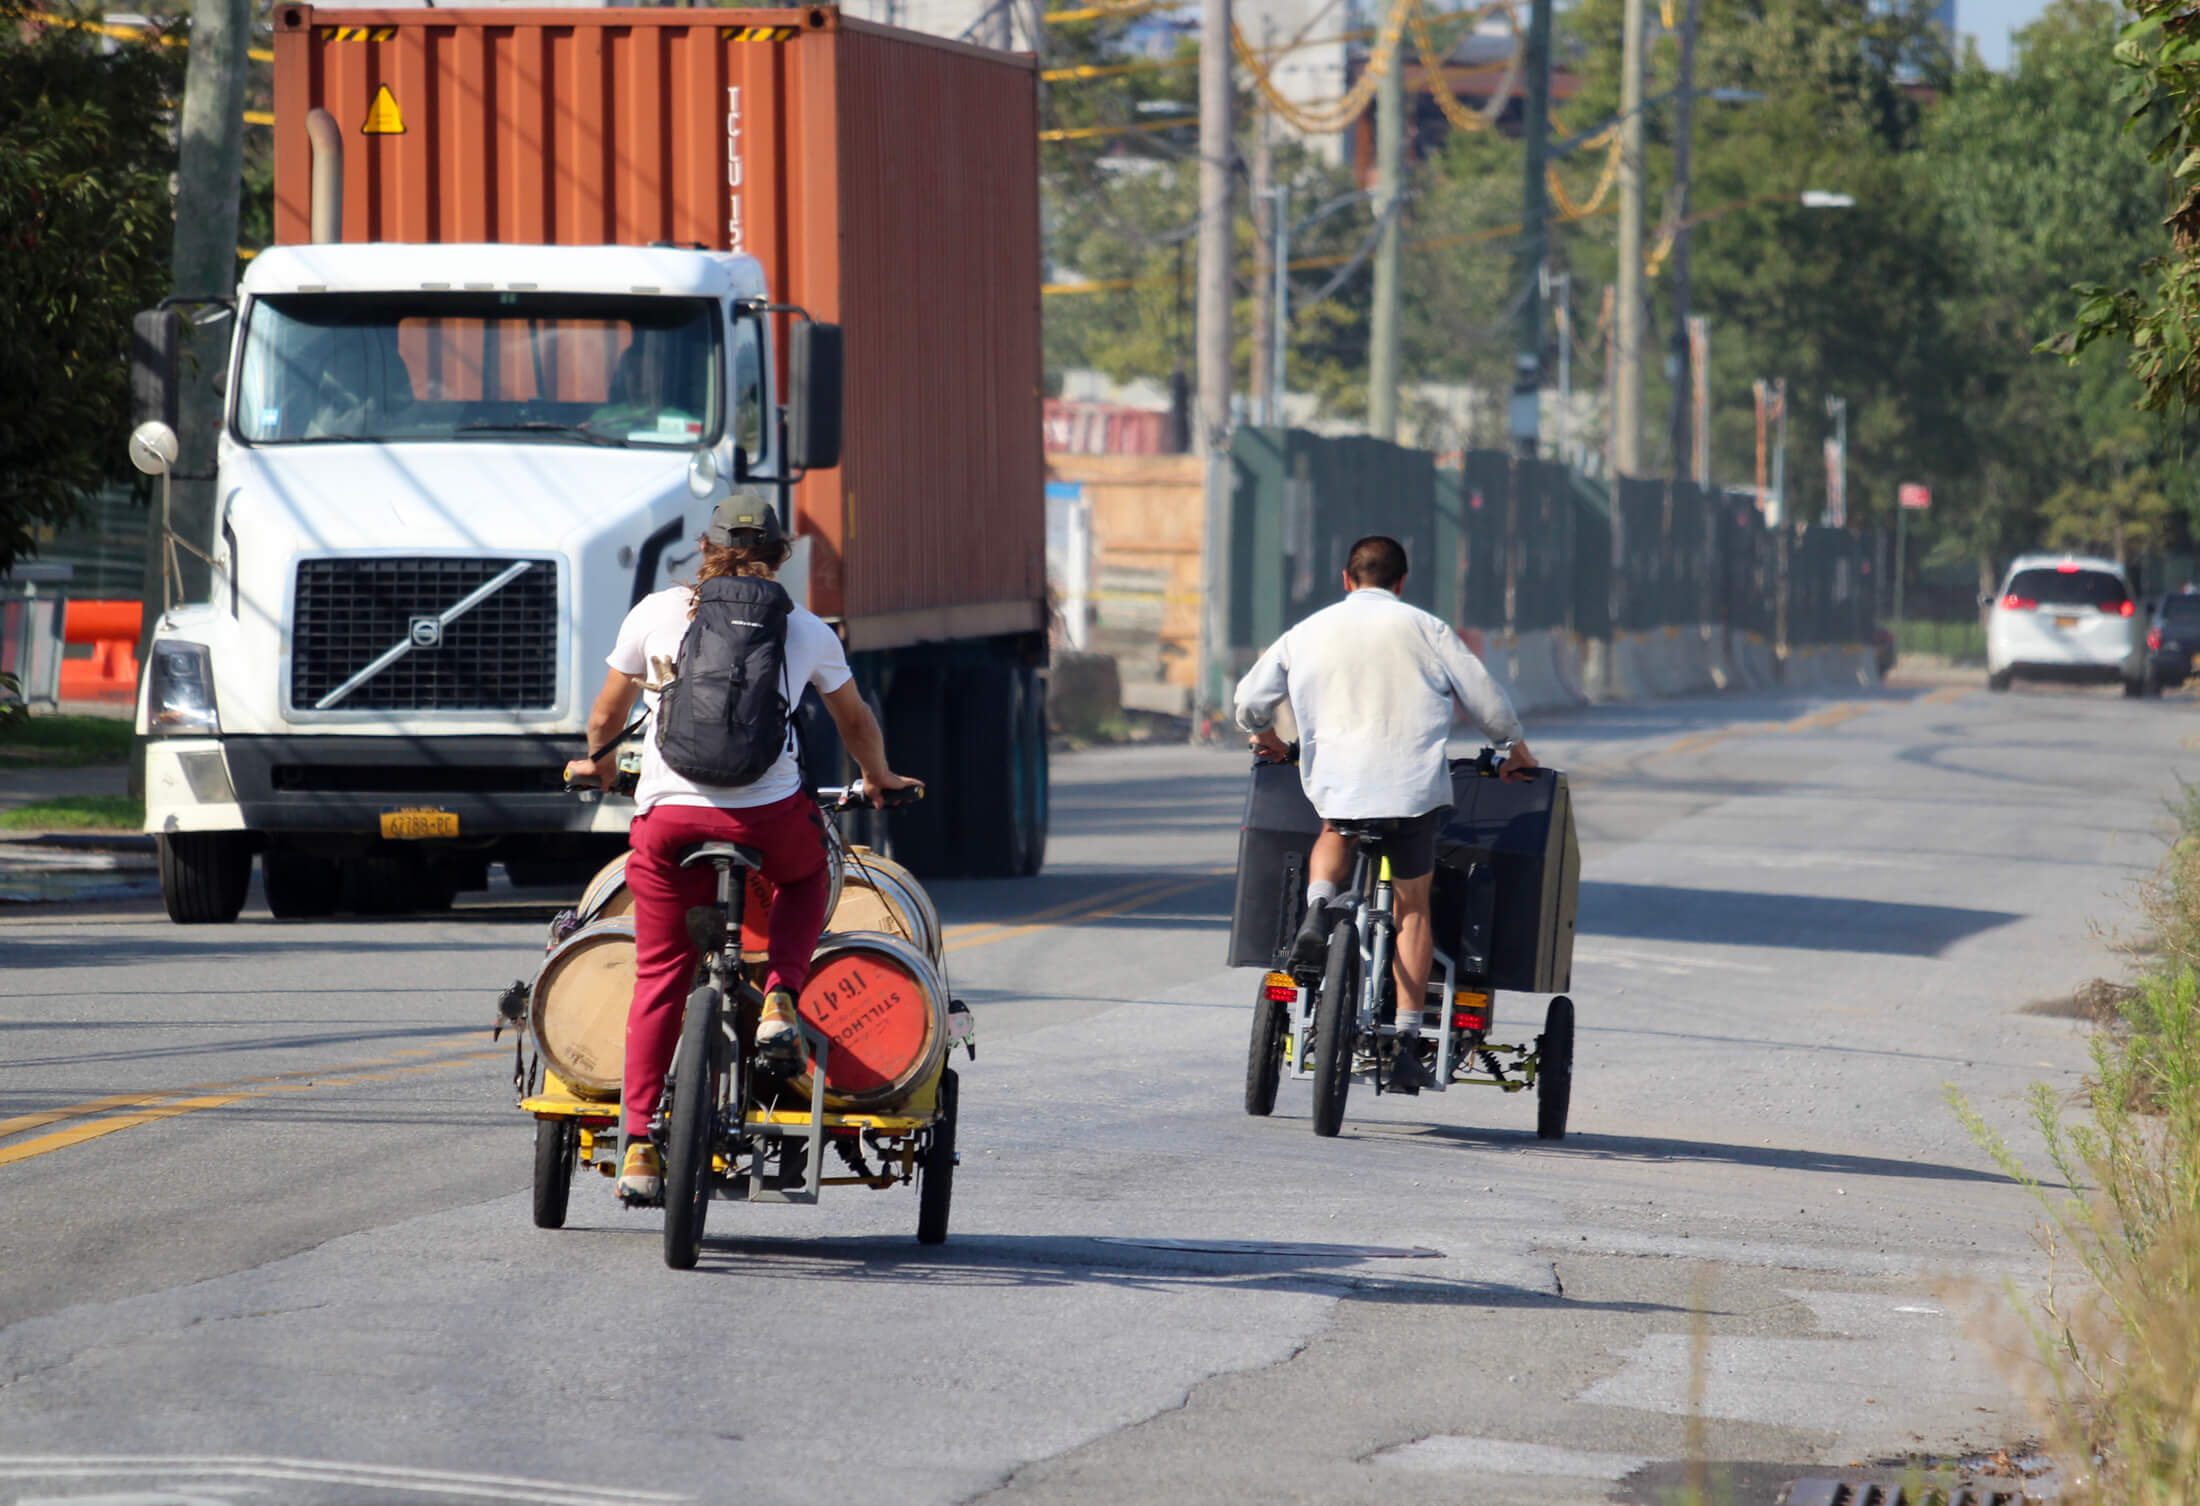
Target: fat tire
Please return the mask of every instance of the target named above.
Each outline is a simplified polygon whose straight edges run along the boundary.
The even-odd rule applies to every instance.
[[[711,1194],[712,1125],[723,1063],[723,1032],[719,1029],[720,995],[716,986],[707,984],[689,994],[673,1075],[665,1164],[664,1262],[677,1270],[693,1269],[699,1258]]]
[[[277,919],[316,919],[334,915],[342,899],[345,875],[341,863],[291,848],[272,846],[262,854],[261,862],[264,894],[271,914]]]
[[[965,876],[991,878],[1017,877],[1024,871],[1025,761],[1020,744],[1019,665],[988,659],[971,666],[950,682],[949,726],[954,784],[947,792],[958,850],[953,866]]]
[[[1338,921],[1331,935],[1316,1012],[1312,1128],[1317,1137],[1334,1137],[1340,1132],[1349,1091],[1358,1030],[1357,967],[1357,931],[1350,916]]]
[[[922,1245],[940,1245],[947,1239],[951,1212],[956,1153],[959,1080],[956,1071],[944,1068],[938,1089],[935,1119],[918,1171],[919,1214],[917,1240]]]
[[[1568,997],[1554,997],[1547,1009],[1544,1031],[1537,1044],[1538,1066],[1536,1085],[1538,1138],[1559,1141],[1565,1137],[1570,1100],[1574,1039],[1574,1005]]]
[[[171,921],[177,924],[224,924],[236,921],[249,889],[253,858],[250,833],[238,831],[160,834],[156,838],[159,879],[164,906]]]
[[[562,1229],[566,1219],[577,1150],[577,1126],[564,1118],[542,1117],[537,1119],[533,1191],[533,1220],[536,1227],[544,1229]]]
[[[953,785],[947,751],[944,677],[933,666],[909,664],[895,667],[883,707],[890,762],[897,772],[930,785],[925,798],[887,812],[893,858],[921,878],[950,877],[950,843],[953,815],[949,800]]]
[[[1256,996],[1249,1047],[1244,1100],[1245,1111],[1249,1116],[1266,1117],[1273,1112],[1279,1088],[1289,1007],[1268,998],[1265,975]]]
[[[1047,681],[1034,666],[1021,668],[1020,728],[1022,733],[1021,755],[1023,760],[1021,876],[1036,876],[1044,867],[1050,822],[1050,766],[1047,711]]]

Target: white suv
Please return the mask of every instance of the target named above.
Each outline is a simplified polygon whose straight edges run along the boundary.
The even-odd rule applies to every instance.
[[[2070,555],[2026,555],[2012,563],[1997,596],[1987,603],[1986,650],[1989,689],[2005,691],[2015,676],[2111,681],[2120,678],[2139,629],[2136,608],[2122,567],[2110,560]]]

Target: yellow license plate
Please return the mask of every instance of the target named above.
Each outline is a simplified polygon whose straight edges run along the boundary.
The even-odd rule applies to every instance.
[[[436,838],[456,838],[459,834],[459,821],[457,813],[433,809],[403,809],[382,812],[379,819],[381,836],[388,839],[413,840]]]
[[[2077,626],[2077,618],[2069,616],[2059,616],[2054,619],[2056,626],[2060,629],[2069,629]]]

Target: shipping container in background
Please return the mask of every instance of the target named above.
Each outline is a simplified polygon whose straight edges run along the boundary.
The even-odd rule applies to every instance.
[[[846,19],[836,10],[324,10],[288,4],[276,7],[275,241],[309,239],[308,111],[326,107],[344,134],[343,240],[359,242],[692,245],[758,256],[774,296],[846,331],[846,442],[841,465],[796,486],[796,530],[811,537],[809,605],[844,620],[853,650],[1044,631],[1045,607],[1036,81],[1032,59]]]

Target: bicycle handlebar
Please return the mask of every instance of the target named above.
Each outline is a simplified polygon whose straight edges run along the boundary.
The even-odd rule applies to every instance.
[[[874,795],[860,778],[853,783],[842,786],[819,786],[815,793],[820,804],[836,811],[865,807],[874,804]],[[891,809],[910,805],[924,798],[925,785],[920,782],[903,788],[874,792],[877,807]]]

